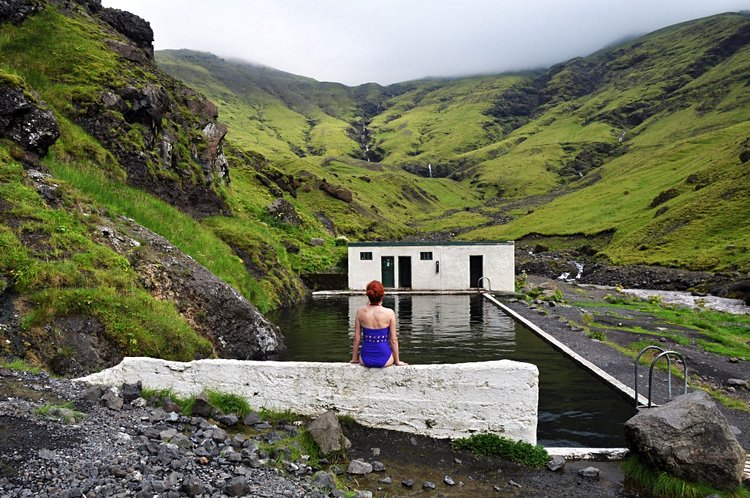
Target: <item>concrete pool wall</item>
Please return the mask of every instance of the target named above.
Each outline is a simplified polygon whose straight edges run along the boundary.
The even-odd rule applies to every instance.
[[[76,380],[90,384],[118,385],[141,381],[145,387],[170,390],[181,396],[195,395],[205,390],[214,390],[243,396],[255,410],[263,408],[314,416],[329,410],[350,416],[363,425],[420,434],[438,438],[464,437],[476,432],[489,432],[536,445],[539,388],[537,367],[532,364],[508,360],[455,364],[414,365],[381,369],[370,369],[347,363],[251,361],[223,359],[176,362],[151,358],[129,357],[116,366]]]

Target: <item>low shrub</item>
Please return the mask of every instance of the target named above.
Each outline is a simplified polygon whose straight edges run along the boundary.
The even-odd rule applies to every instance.
[[[453,441],[452,446],[455,449],[466,449],[480,455],[491,456],[501,456],[511,461],[532,467],[542,467],[549,461],[550,457],[547,451],[541,446],[537,446],[521,441],[515,441],[498,435],[485,433],[483,434],[475,434],[467,438],[461,438]]]

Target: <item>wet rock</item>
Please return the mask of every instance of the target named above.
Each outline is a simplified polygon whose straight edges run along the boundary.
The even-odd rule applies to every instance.
[[[547,468],[551,471],[555,472],[560,471],[565,467],[566,460],[563,456],[555,455],[547,464]]]
[[[320,448],[323,454],[327,455],[343,449],[347,449],[351,447],[351,442],[344,436],[337,418],[335,412],[329,411],[316,418],[308,425],[308,429],[311,435]]]
[[[349,465],[347,469],[347,473],[357,475],[363,475],[371,473],[373,470],[373,466],[369,463],[365,462],[361,460],[352,460]]]
[[[742,475],[746,454],[731,431],[725,417],[706,393],[699,390],[677,397],[666,405],[642,411],[625,423],[625,435],[628,446],[634,454],[657,469],[689,481],[706,483],[720,490],[734,490],[742,483]]]
[[[591,466],[586,468],[578,470],[578,475],[585,478],[590,479],[598,480],[599,478],[600,470],[595,467]]]

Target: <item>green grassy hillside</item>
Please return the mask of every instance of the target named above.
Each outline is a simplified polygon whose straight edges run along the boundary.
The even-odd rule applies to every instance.
[[[357,238],[397,237],[442,232],[458,233],[461,239],[519,239],[529,235],[548,237],[553,247],[558,237],[577,234],[595,238],[599,256],[615,264],[638,263],[714,271],[750,269],[750,241],[744,228],[750,225],[747,202],[750,100],[750,18],[737,14],[724,14],[669,27],[623,44],[537,72],[446,80],[423,80],[382,87],[374,85],[346,88],[251,65],[229,62],[204,54],[180,51],[157,54],[160,65],[218,101],[224,115],[249,116],[246,106],[263,102],[269,111],[264,130],[234,126],[229,138],[247,148],[264,151],[279,169],[295,174],[304,169],[349,188],[367,213],[364,218],[325,206],[347,234]],[[446,182],[453,196],[418,204],[400,186],[407,182],[432,193],[431,186]],[[354,228],[374,216],[393,229],[374,232]],[[325,123],[330,125],[323,148],[310,146],[314,132]],[[364,144],[378,163],[355,162],[352,157],[362,157]],[[334,107],[319,97],[324,93],[339,102]],[[273,149],[268,129],[281,138]],[[364,184],[356,179],[361,175],[378,181]],[[235,98],[243,101],[239,108],[230,102]],[[300,197],[301,204],[318,202]],[[436,178],[428,179],[428,164]]]

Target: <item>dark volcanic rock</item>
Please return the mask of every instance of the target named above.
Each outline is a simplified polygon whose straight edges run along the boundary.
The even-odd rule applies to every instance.
[[[271,323],[248,301],[234,289],[205,268],[170,244],[166,239],[128,220],[123,220],[129,232],[124,234],[112,227],[102,227],[102,241],[127,258],[139,276],[144,287],[157,298],[172,301],[196,330],[211,341],[219,357],[239,359],[261,359],[283,348],[283,340],[278,327]]]
[[[643,462],[669,474],[694,482],[707,483],[718,489],[733,490],[741,484],[743,468],[746,456],[743,449],[734,436],[724,416],[705,392],[699,390],[678,397],[663,406],[642,411],[625,423],[625,435],[629,447]]]
[[[145,51],[153,58],[153,46],[154,34],[149,22],[132,13],[112,8],[103,8],[100,14],[103,20],[117,31],[131,40],[139,47]]]
[[[333,197],[348,203],[351,203],[353,199],[353,195],[351,191],[343,187],[335,185],[322,181],[319,186],[319,189],[325,192]]]
[[[297,226],[300,226],[302,222],[293,205],[288,201],[282,198],[277,198],[268,208],[269,214],[275,218],[285,223]]]
[[[0,137],[8,138],[16,142],[27,151],[35,154],[41,157],[46,155],[48,149],[60,136],[58,124],[51,112],[42,108],[20,89],[7,86],[0,84]]]
[[[26,18],[44,9],[43,3],[38,0],[0,0],[0,24],[7,22],[17,25],[21,24]]]

